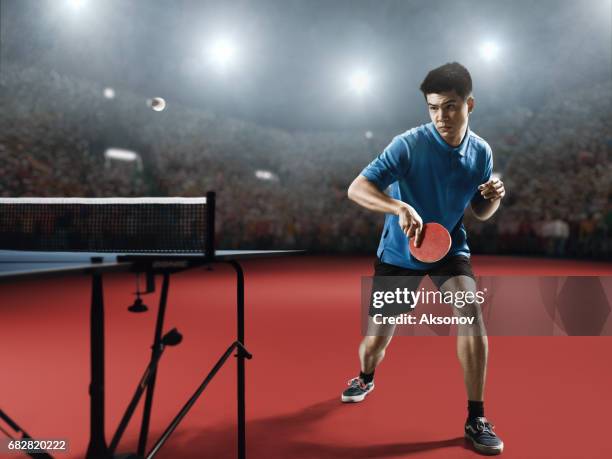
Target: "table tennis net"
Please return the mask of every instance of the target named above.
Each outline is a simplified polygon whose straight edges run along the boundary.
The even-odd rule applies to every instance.
[[[204,253],[211,240],[207,233],[213,228],[214,214],[214,196],[206,198],[0,198],[0,250],[111,252],[132,253],[162,252],[167,253]],[[209,206],[213,207],[211,215]]]

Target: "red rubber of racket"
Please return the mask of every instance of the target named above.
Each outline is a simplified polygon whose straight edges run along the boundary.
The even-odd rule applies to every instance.
[[[432,263],[441,260],[449,251],[451,244],[451,238],[449,233],[444,226],[433,222],[424,224],[422,229],[423,233],[421,243],[419,247],[414,246],[416,237],[410,238],[409,249],[411,253],[417,260],[428,263]]]

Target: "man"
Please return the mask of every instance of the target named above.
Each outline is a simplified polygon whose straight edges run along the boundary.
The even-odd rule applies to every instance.
[[[505,193],[502,181],[492,177],[492,151],[488,144],[468,128],[469,115],[474,107],[471,76],[465,67],[457,63],[449,63],[430,71],[421,85],[432,122],[410,130],[394,138],[384,152],[371,162],[351,184],[348,191],[349,198],[367,209],[387,214],[377,254],[378,258],[375,268],[375,280],[381,276],[412,276],[419,280],[429,274],[442,292],[477,291],[469,257],[470,253],[462,218],[468,204],[478,220],[486,220],[496,212]],[[503,449],[503,444],[484,415],[484,391],[488,353],[488,343],[478,304],[474,303],[460,309],[453,306],[454,313],[473,316],[477,325],[459,325],[457,352],[463,371],[468,400],[468,414],[465,426],[465,435],[479,452],[498,455]],[[395,325],[374,325],[370,311],[368,332],[359,346],[361,374],[349,382],[350,387],[342,394],[342,402],[361,402],[374,388],[374,370],[380,363],[391,340]],[[423,222],[439,222],[451,233],[452,243],[448,254],[437,263],[423,263],[412,257],[409,251],[409,238],[415,238],[416,246],[421,245]],[[390,196],[382,192],[390,186]]]

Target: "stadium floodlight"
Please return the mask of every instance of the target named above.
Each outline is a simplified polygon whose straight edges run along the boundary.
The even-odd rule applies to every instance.
[[[124,149],[114,148],[110,148],[105,151],[104,155],[105,159],[105,166],[108,168],[110,165],[111,161],[115,160],[125,162],[135,162],[138,170],[142,170],[143,166],[141,156],[137,153],[133,151]]]
[[[370,87],[371,83],[370,75],[366,71],[362,70],[358,70],[351,75],[349,79],[349,86],[350,90],[360,95],[368,91]]]
[[[73,8],[78,10],[79,9],[84,5],[85,1],[83,0],[68,0],[68,2]]]
[[[279,177],[274,173],[270,171],[266,170],[256,170],[255,173],[255,177],[260,180],[269,181],[278,181]]]
[[[481,45],[480,50],[481,57],[488,61],[494,60],[498,55],[500,50],[497,44],[493,42],[486,42]]]
[[[235,44],[230,40],[226,38],[221,38],[213,42],[208,49],[208,54],[211,61],[215,66],[221,70],[226,69],[231,63],[235,61],[237,50]]]

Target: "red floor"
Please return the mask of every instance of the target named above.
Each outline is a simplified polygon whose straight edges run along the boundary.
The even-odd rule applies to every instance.
[[[342,405],[338,398],[348,379],[358,373],[356,347],[360,339],[359,318],[360,275],[371,275],[371,260],[364,258],[305,257],[245,263],[247,302],[247,347],[256,357],[247,363],[248,458],[458,458],[478,456],[463,444],[462,431],[466,404],[460,368],[455,356],[455,339],[447,337],[396,337],[376,376],[377,390],[362,404]],[[490,357],[485,410],[506,443],[505,458],[612,458],[612,446],[608,441],[612,403],[612,337],[490,337]],[[61,279],[20,282],[0,286],[0,362],[0,407],[36,438],[69,438],[71,454],[56,457],[83,458],[88,436],[89,334],[88,330],[89,288],[88,279],[69,275]],[[176,327],[186,336],[181,346],[167,349],[161,363],[154,404],[151,441],[156,439],[234,337],[234,285],[230,268],[220,267],[215,272],[195,271],[176,275],[171,283],[166,328]],[[156,310],[136,316],[125,309],[132,300],[133,278],[125,274],[109,276],[106,282],[107,376],[107,439],[111,437],[149,357]],[[221,371],[157,458],[234,458],[235,369],[233,362]],[[482,275],[509,274],[612,275],[612,264],[488,257],[474,259],[475,272]],[[133,422],[120,449],[129,449],[139,431]],[[146,296],[146,302],[153,306],[157,297]],[[23,457],[14,453],[2,457]]]

